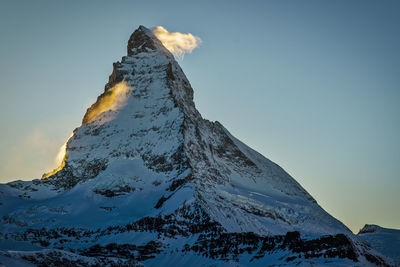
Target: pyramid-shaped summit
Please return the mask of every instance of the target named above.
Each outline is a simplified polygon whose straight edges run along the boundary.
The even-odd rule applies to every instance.
[[[392,264],[389,260],[364,245],[340,222],[325,212],[307,192],[284,170],[235,138],[219,123],[203,119],[195,107],[192,87],[173,56],[148,28],[141,26],[129,37],[127,56],[115,64],[104,91],[87,111],[80,126],[73,133],[67,144],[66,155],[61,166],[43,179],[26,182],[18,181],[0,185],[0,207],[2,247],[0,261],[21,264],[27,261],[35,264],[91,266],[105,265],[146,266],[227,265],[232,264],[262,266],[277,264],[289,265],[313,262],[321,265],[334,263],[352,266],[368,264]]]

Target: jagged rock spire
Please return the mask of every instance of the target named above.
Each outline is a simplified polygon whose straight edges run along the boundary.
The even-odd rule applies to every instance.
[[[128,42],[127,49],[127,55],[132,56],[144,52],[148,52],[152,50],[159,50],[163,54],[169,58],[173,58],[172,54],[164,47],[160,40],[158,40],[151,30],[141,25],[138,29],[133,32]]]

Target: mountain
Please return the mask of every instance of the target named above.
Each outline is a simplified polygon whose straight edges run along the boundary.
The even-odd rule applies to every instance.
[[[365,245],[340,222],[323,210],[306,190],[279,166],[236,139],[219,123],[203,119],[195,107],[192,87],[174,57],[149,30],[141,25],[130,37],[127,48],[127,55],[115,64],[104,91],[87,111],[79,128],[75,129],[66,146],[66,154],[60,167],[38,179],[26,182],[18,181],[0,185],[0,211],[1,221],[0,262],[11,265],[29,264],[59,266],[67,265],[82,266],[175,266],[278,265],[326,265],[363,266],[369,264],[392,266],[394,262]]]
[[[368,243],[371,247],[383,254],[396,260],[399,265],[400,263],[400,230],[396,229],[390,229],[381,227],[377,225],[370,225],[366,224],[359,232],[357,236]]]

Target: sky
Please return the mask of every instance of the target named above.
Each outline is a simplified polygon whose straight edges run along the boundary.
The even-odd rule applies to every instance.
[[[222,123],[232,134],[285,169],[312,195],[325,210],[356,232],[366,223],[400,229],[400,39],[400,1],[167,1],[6,1],[0,1],[0,183],[18,179],[31,180],[54,168],[54,159],[59,149],[74,128],[79,127],[85,111],[103,91],[113,64],[126,54],[126,45],[131,33],[140,25],[151,27],[162,26],[170,32],[190,33],[201,38],[201,45],[182,60],[177,59],[195,90],[194,101],[204,118]]]

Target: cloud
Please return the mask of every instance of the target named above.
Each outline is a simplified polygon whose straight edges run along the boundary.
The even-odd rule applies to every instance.
[[[169,51],[181,59],[183,59],[185,53],[190,53],[201,44],[202,40],[198,37],[191,34],[191,33],[169,32],[162,26],[158,26],[153,29],[154,36],[155,35]]]
[[[68,140],[73,136],[73,133],[70,134],[70,135],[64,143],[59,149],[57,154],[54,160],[55,166],[59,166],[61,165],[66,153],[66,148]]]
[[[56,140],[57,138],[48,134],[44,129],[36,128],[31,132],[19,138],[15,145],[5,151],[1,151],[7,155],[0,163],[0,173],[2,177],[0,179],[1,182],[6,182],[17,179],[31,180],[32,179],[41,177],[44,171],[55,168],[58,165],[54,161],[55,155],[60,143]]]
[[[53,170],[43,174],[42,177],[42,178],[46,178],[54,174],[64,168],[65,164],[65,161],[67,156],[66,152],[67,144],[68,140],[73,136],[73,133],[71,133],[71,134],[61,147],[60,147],[56,156],[54,160],[55,166],[57,166],[57,167],[53,169]]]

